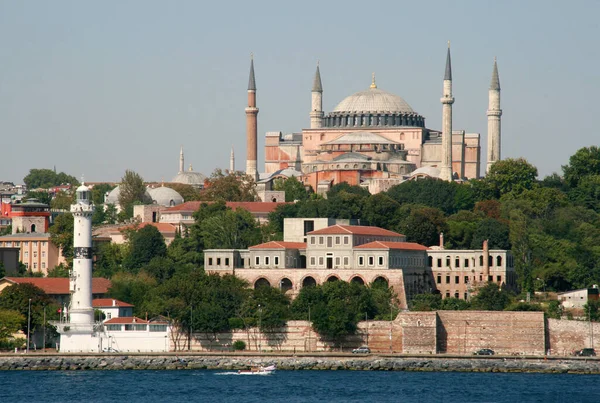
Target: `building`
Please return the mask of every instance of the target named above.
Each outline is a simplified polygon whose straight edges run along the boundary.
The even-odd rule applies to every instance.
[[[125,302],[110,298],[98,298],[92,300],[92,305],[94,310],[98,310],[102,311],[105,317],[104,322],[114,318],[131,317],[133,316],[133,305]]]
[[[384,190],[409,178],[410,173],[421,167],[433,167],[439,169],[438,177],[447,180],[479,178],[481,174],[481,147],[479,134],[457,129],[452,126],[452,107],[455,101],[452,91],[452,75],[450,49],[448,45],[442,95],[442,130],[427,128],[424,117],[417,112],[403,98],[379,88],[373,75],[370,87],[346,97],[327,114],[322,107],[323,87],[320,68],[317,64],[311,93],[310,126],[297,133],[285,134],[278,131],[267,132],[265,139],[265,173],[259,177],[264,181],[268,181],[273,173],[288,169],[299,173],[304,184],[312,186],[317,192],[325,192],[333,185],[341,182],[368,187],[372,193]],[[488,164],[500,160],[500,91],[497,64],[494,60],[491,85],[489,90],[488,125]],[[254,68],[252,59],[248,89],[248,105],[245,110],[247,119],[247,174],[256,177],[256,133],[258,109],[256,102],[257,89]]]
[[[19,268],[20,248],[18,247],[6,247],[0,246],[0,263],[4,269],[4,273],[9,275],[13,275],[18,273]]]
[[[7,217],[11,220],[12,230],[12,234],[21,233],[44,233],[48,231],[50,216],[51,215],[49,206],[34,199],[30,199],[25,202],[7,203],[2,203],[2,216]]]
[[[204,250],[204,268],[209,272],[233,274],[248,281],[251,286],[276,286],[295,297],[303,287],[339,280],[364,284],[383,282],[395,289],[401,309],[407,309],[409,300],[416,294],[427,292],[440,292],[444,298],[453,297],[468,300],[478,287],[491,281],[497,282],[503,286],[516,287],[512,257],[508,251],[462,250],[440,250],[407,241],[404,235],[377,227],[335,224],[313,230],[311,226],[324,224],[328,219],[285,218],[284,223],[284,241],[274,241],[252,246],[246,250],[216,249]],[[485,266],[490,257],[494,262]],[[469,261],[467,269],[462,266]],[[443,260],[438,267],[438,258]],[[451,257],[450,261],[445,260],[447,256]]]
[[[26,269],[36,273],[41,273],[46,275],[49,269],[51,269],[65,261],[60,249],[51,241],[51,237],[49,233],[14,233],[16,234],[0,236],[0,247],[12,248],[19,248],[19,261],[25,265]]]
[[[144,222],[140,223],[137,223],[126,226],[116,225],[109,225],[94,229],[94,237],[108,238],[113,243],[118,244],[122,244],[126,243],[126,235],[127,231],[136,231],[149,225],[155,227],[160,232],[164,239],[167,246],[175,239],[178,228],[175,225],[167,223],[149,222]]]
[[[570,291],[559,293],[557,295],[558,300],[564,308],[577,308],[581,309],[591,300],[599,300],[599,290],[597,286],[593,287],[588,289],[582,289]]]
[[[177,183],[189,185],[199,189],[202,189],[206,180],[206,176],[201,173],[194,171],[190,163],[189,168],[187,171],[184,168],[184,158],[183,145],[180,150],[179,169],[177,175],[170,181],[173,183]],[[233,157],[233,149],[232,151],[232,159]]]

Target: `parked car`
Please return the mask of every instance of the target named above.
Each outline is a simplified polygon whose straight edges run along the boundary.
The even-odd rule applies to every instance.
[[[360,347],[352,350],[353,355],[354,354],[369,354],[371,353],[370,349],[366,346],[362,346]]]
[[[473,353],[473,355],[493,355],[496,353],[491,349],[490,349],[484,348],[486,349],[481,349]]]
[[[594,349],[592,348],[585,348],[574,352],[575,357],[576,356],[580,356],[585,357],[596,356],[596,353]]]

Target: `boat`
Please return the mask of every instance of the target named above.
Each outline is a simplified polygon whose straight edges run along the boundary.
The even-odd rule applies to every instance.
[[[260,366],[256,367],[252,367],[249,369],[242,370],[238,370],[238,374],[241,375],[268,375],[274,373],[276,369],[276,365],[272,365],[270,366],[265,366],[267,367]]]

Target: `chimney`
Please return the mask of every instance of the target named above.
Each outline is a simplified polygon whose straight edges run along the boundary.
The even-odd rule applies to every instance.
[[[444,234],[442,231],[439,236],[439,243],[440,241],[439,245],[440,249],[444,249]]]
[[[116,306],[116,301],[114,298],[112,301],[112,305],[113,307]]]
[[[489,252],[488,241],[487,239],[483,241],[483,260],[484,260],[483,264],[483,268],[484,282],[488,282],[490,273],[489,266]]]

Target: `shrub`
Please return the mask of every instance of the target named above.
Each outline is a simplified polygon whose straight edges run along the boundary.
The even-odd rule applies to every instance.
[[[236,340],[233,344],[232,346],[235,351],[242,351],[246,349],[246,344],[244,341],[240,340]]]

